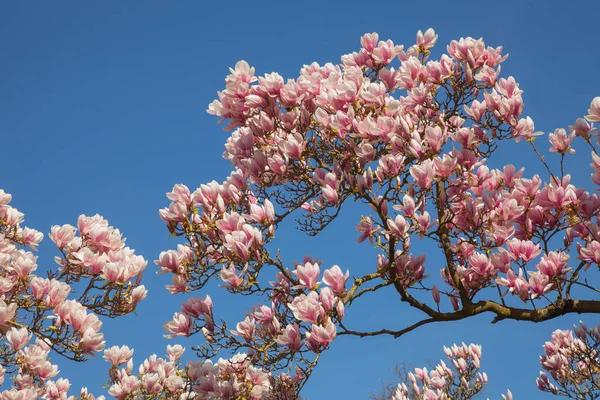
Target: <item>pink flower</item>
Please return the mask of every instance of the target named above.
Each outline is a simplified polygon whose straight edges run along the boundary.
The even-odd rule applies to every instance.
[[[173,338],[177,336],[189,336],[190,334],[192,323],[191,319],[183,313],[177,312],[174,315],[172,320],[166,323],[163,327],[169,334],[163,335],[168,338]]]
[[[440,127],[436,125],[435,127],[428,126],[425,130],[425,135],[424,133],[425,140],[428,144],[431,149],[432,150],[437,153],[440,151],[444,143],[445,137],[444,133]]]
[[[588,123],[584,118],[577,118],[575,125],[569,125],[568,130],[576,134],[576,136],[581,137],[588,139],[592,133],[596,133],[596,129],[593,127],[593,123]]]
[[[242,337],[246,342],[250,342],[255,330],[256,324],[255,320],[252,316],[248,316],[242,321],[236,324],[236,330],[231,330],[232,334]]]
[[[579,254],[578,258],[585,261],[590,261],[599,265],[600,261],[600,242],[594,240],[588,243],[587,243],[585,247],[579,247]]]
[[[537,136],[544,134],[541,132],[534,132],[534,122],[529,116],[524,119],[520,119],[514,129],[512,134],[516,139],[517,143],[524,139],[529,140],[533,140]]]
[[[379,37],[377,33],[366,33],[368,34],[364,34],[360,39],[360,42],[363,48],[368,52],[372,52],[375,48],[379,40]]]
[[[529,299],[529,283],[523,278],[522,274],[522,270],[519,270],[519,274],[518,276],[514,273],[512,269],[509,269],[507,273],[507,279],[503,278],[497,278],[496,283],[501,286],[505,286],[509,288],[508,291],[519,296],[521,300],[525,302]]]
[[[134,350],[129,348],[128,346],[124,346],[120,347],[116,346],[111,347],[106,350],[105,348],[103,358],[108,362],[112,364],[110,365],[116,366],[127,363],[131,358],[133,354]]]
[[[13,327],[6,333],[6,337],[14,351],[18,351],[22,348],[28,343],[31,338],[31,334],[29,332],[25,327],[18,329]]]
[[[8,204],[9,204],[12,199],[12,195],[7,193],[2,189],[0,189],[0,206],[4,206]]]
[[[300,283],[312,290],[316,288],[318,278],[320,273],[320,269],[318,263],[314,263],[306,262],[305,264],[297,265],[295,273],[298,277],[300,281]]]
[[[390,235],[398,239],[402,238],[407,232],[410,227],[405,218],[401,215],[397,215],[394,220],[390,219],[387,220],[387,223],[389,230],[385,231],[385,233]]]
[[[309,340],[314,340],[318,342],[321,346],[326,347],[335,339],[336,335],[336,329],[334,324],[329,321],[325,326],[314,324],[312,325],[312,329],[310,333],[307,332],[306,335]]]
[[[535,272],[530,272],[529,284],[532,294],[531,298],[533,299],[542,296],[548,292],[553,288],[554,284],[550,281],[548,276],[541,273]]]
[[[413,165],[410,169],[410,173],[417,185],[424,189],[430,189],[436,174],[435,171],[433,162],[431,159],[423,160],[420,164]]]
[[[439,304],[441,300],[440,294],[439,290],[436,285],[433,285],[432,290],[432,296],[435,302],[435,303]]]
[[[343,293],[345,290],[345,285],[349,275],[348,269],[344,275],[342,271],[338,265],[334,265],[329,269],[325,270],[323,277],[323,282],[332,288],[333,291],[337,293]]]
[[[185,348],[178,344],[174,345],[167,345],[167,353],[170,361],[173,362],[181,358],[181,357],[185,351]]]
[[[593,99],[588,110],[589,115],[585,116],[585,117],[588,121],[593,122],[600,122],[600,96],[598,96]]]
[[[230,287],[235,288],[239,286],[243,281],[241,277],[237,275],[235,266],[232,262],[228,267],[223,266],[221,270],[220,276],[222,280],[230,285]]]
[[[565,129],[559,128],[549,135],[549,140],[552,145],[549,152],[556,152],[564,155],[567,153],[574,154],[575,150],[570,147],[571,143],[576,136],[575,132],[570,133],[572,134],[567,135]]]
[[[435,44],[438,38],[438,36],[432,28],[428,28],[424,34],[421,30],[418,31],[416,39],[416,43],[421,49],[426,50],[432,48]]]
[[[75,236],[75,232],[76,228],[70,225],[56,226],[56,225],[51,228],[50,238],[56,245],[60,250],[66,247],[74,240]]]
[[[569,269],[564,270],[570,258],[571,257],[563,252],[556,252],[552,251],[542,257],[540,261],[537,265],[538,270],[543,274],[547,276],[552,279],[561,275]]]
[[[538,256],[542,251],[539,244],[535,244],[528,240],[513,239],[506,242],[507,247],[509,252],[514,261],[520,259],[526,262],[528,262],[532,259]]]
[[[207,295],[204,301],[200,297],[194,298],[190,298],[186,303],[182,304],[182,312],[187,315],[195,318],[199,318],[201,316],[205,316],[212,317],[213,309],[213,303],[211,297]]]
[[[360,237],[357,240],[358,243],[362,243],[368,238],[370,243],[373,244],[373,238],[375,234],[380,228],[380,226],[375,225],[373,219],[369,216],[365,217],[362,217],[359,223],[356,228],[357,231],[362,233]]]
[[[318,323],[319,319],[321,319],[325,312],[319,301],[318,295],[315,291],[311,291],[308,296],[302,294],[299,296],[294,298],[292,302],[288,306],[292,311],[296,319],[310,323]]]
[[[287,346],[290,350],[295,351],[299,350],[302,345],[300,332],[297,324],[295,323],[290,325],[286,326],[285,330],[275,339],[277,343],[283,346]]]
[[[87,353],[96,352],[103,350],[105,346],[104,335],[98,332],[92,328],[87,328],[84,332],[82,337],[79,343],[79,347],[83,353]]]

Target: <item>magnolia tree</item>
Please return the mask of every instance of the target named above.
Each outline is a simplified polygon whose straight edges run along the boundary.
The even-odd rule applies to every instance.
[[[193,190],[177,184],[167,196],[172,203],[159,213],[171,234],[181,238],[181,245],[158,256],[159,273],[171,275],[170,293],[194,293],[164,326],[168,337],[197,335],[196,359],[183,363],[181,345],[168,346],[164,359],[153,355],[135,368],[129,346],[106,348],[99,316],[113,318],[132,312],[147,293],[139,278],[148,263],[126,246],[121,234],[100,216],[81,216],[76,225],[53,226],[49,237],[59,249],[58,267],[45,277],[36,276],[37,260],[32,251],[44,235],[23,225],[23,215],[9,204],[12,196],[0,190],[0,379],[7,387],[0,399],[66,399],[71,385],[48,359],[51,351],[80,362],[99,351],[110,365],[108,394],[118,399],[294,399],[324,352],[343,336],[401,336],[425,324],[488,314],[494,323],[506,319],[540,322],[571,313],[600,313],[599,290],[595,281],[600,263],[599,196],[572,183],[564,162],[573,153],[572,142],[580,139],[591,152],[591,185],[600,185],[600,156],[596,153],[593,122],[600,122],[600,97],[593,99],[587,116],[548,135],[557,163],[547,162],[538,149],[533,120],[523,116],[522,92],[513,77],[501,78],[502,48],[486,47],[480,38],[451,41],[437,61],[430,58],[437,36],[431,29],[417,34],[416,44],[406,47],[379,40],[377,33],[362,36],[360,51],[342,56],[340,65],[304,65],[298,78],[285,81],[277,72],[255,78],[254,69],[241,60],[226,79],[226,88],[208,109],[232,130],[223,154],[234,170],[223,183],[211,182]],[[358,241],[374,247],[378,254],[367,274],[350,277],[350,272],[336,265],[326,265],[309,256],[295,266],[284,263],[276,246],[277,227],[293,221],[308,235],[317,235],[336,219],[348,200],[368,205],[368,213],[357,221]],[[536,384],[540,390],[577,399],[600,397],[599,328],[581,324],[573,330],[555,330],[540,356],[542,372]],[[444,349],[449,360],[429,369],[417,369],[389,395],[394,399],[470,399],[484,388],[488,376],[479,370],[482,347],[465,344]],[[402,329],[357,330],[343,322],[347,308],[372,292],[392,287],[399,301],[422,312],[423,319]],[[242,320],[226,326],[203,288],[214,279],[235,295],[253,295],[257,303]],[[487,164],[503,141],[517,141],[545,167],[544,176],[530,176],[512,164],[493,170]],[[440,272],[418,250],[420,240],[437,247],[443,260]],[[83,388],[77,399],[96,399]]]

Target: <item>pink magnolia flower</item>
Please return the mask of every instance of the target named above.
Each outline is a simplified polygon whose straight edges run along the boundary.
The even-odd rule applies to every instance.
[[[105,346],[104,335],[98,332],[90,327],[84,331],[79,343],[79,347],[83,353],[87,353],[96,352],[103,350]]]
[[[592,180],[596,185],[600,185],[600,156],[599,156],[594,152],[592,152],[592,158],[593,162],[589,165],[593,168],[594,172],[591,174]]]
[[[169,338],[173,338],[177,336],[189,336],[191,331],[192,322],[190,318],[183,313],[177,312],[174,315],[172,320],[166,323],[163,327],[169,333],[163,336]]]
[[[373,238],[376,233],[380,228],[380,226],[376,225],[373,220],[370,216],[365,217],[363,216],[360,221],[356,228],[357,231],[362,233],[360,237],[357,240],[358,243],[362,243],[368,238],[370,243],[373,244]]]
[[[252,316],[248,316],[242,321],[236,324],[236,330],[231,330],[232,334],[242,337],[246,342],[250,342],[254,333],[256,326],[256,321]]]
[[[436,175],[433,162],[430,158],[421,162],[421,164],[413,165],[410,169],[410,173],[417,185],[424,189],[430,189],[432,185],[434,179]]]
[[[514,261],[520,259],[527,262],[537,257],[542,251],[539,244],[535,244],[528,240],[513,239],[506,242],[507,247],[510,254]]]
[[[223,266],[221,270],[220,276],[222,280],[228,284],[233,288],[235,288],[241,285],[244,280],[239,276],[237,274],[235,265],[232,263],[227,267]]]
[[[120,347],[116,346],[111,347],[106,350],[105,348],[103,358],[108,362],[112,364],[110,365],[116,366],[127,363],[131,358],[133,354],[134,350],[129,348],[128,346],[124,346]]]
[[[524,119],[520,119],[514,129],[513,133],[513,137],[515,137],[517,143],[524,139],[527,140],[533,140],[537,136],[543,135],[543,132],[534,132],[534,122],[529,116]]]
[[[211,297],[207,295],[204,301],[200,297],[194,298],[189,298],[187,302],[182,305],[182,312],[187,315],[195,318],[199,318],[201,316],[205,316],[212,317],[213,309],[213,303]]]
[[[28,343],[31,338],[31,335],[27,329],[27,328],[23,327],[19,329],[13,327],[6,333],[6,337],[14,351],[18,351],[22,348]]]
[[[277,343],[283,346],[287,346],[290,350],[295,351],[299,351],[302,345],[301,341],[301,337],[298,325],[296,323],[286,326],[285,330],[275,339]]]
[[[585,116],[585,117],[588,121],[593,122],[600,122],[600,96],[598,96],[593,99],[588,110],[589,115]]]
[[[301,264],[296,266],[295,274],[298,276],[300,283],[312,290],[316,288],[318,277],[319,279],[320,269],[318,263],[314,263],[306,262],[305,264]]]
[[[434,46],[438,38],[438,36],[432,28],[428,28],[424,34],[420,29],[417,34],[416,41],[417,46],[418,46],[424,50],[428,50]]]
[[[588,242],[585,247],[581,247],[577,250],[579,250],[579,254],[578,258],[585,261],[589,261],[598,264],[600,263],[600,242],[593,240],[595,241]]]
[[[432,296],[436,304],[439,304],[441,300],[440,294],[439,290],[436,285],[433,285],[432,290]]]
[[[313,323],[317,323],[323,316],[325,312],[320,303],[318,293],[312,290],[307,297],[304,293],[293,299],[293,300],[288,306],[292,311],[295,318],[304,322]]]
[[[364,34],[360,39],[360,42],[363,48],[368,52],[372,52],[375,48],[379,40],[379,37],[377,33],[366,33],[368,34]]]
[[[56,225],[51,228],[50,238],[56,245],[60,250],[66,247],[74,240],[75,236],[75,230],[76,228],[70,225],[58,226]]]
[[[540,261],[537,265],[539,272],[552,279],[561,275],[569,269],[565,269],[571,256],[562,252],[558,252],[552,251],[542,257]]]
[[[552,145],[549,152],[556,152],[564,155],[567,153],[574,154],[575,150],[571,146],[572,141],[576,137],[576,133],[572,132],[571,134],[567,135],[565,129],[559,128],[549,135],[549,140]]]
[[[529,284],[532,293],[531,298],[534,299],[545,294],[551,290],[555,286],[550,280],[548,276],[538,272],[530,272]]]
[[[596,128],[594,128],[594,124],[588,122],[583,118],[577,118],[575,125],[571,125],[568,127],[569,131],[573,132],[576,136],[585,138],[586,140],[589,139],[590,135],[597,132]]]
[[[7,193],[2,189],[0,189],[0,206],[4,206],[8,204],[9,204],[12,199],[12,195],[8,193]]]
[[[310,333],[307,332],[306,334],[308,341],[313,340],[319,343],[321,346],[326,347],[335,339],[336,335],[336,329],[334,324],[330,321],[323,326],[315,324],[312,325],[312,329]]]
[[[345,289],[346,282],[349,276],[349,272],[348,269],[344,275],[342,271],[338,265],[335,265],[330,268],[324,271],[323,280],[324,283],[331,287],[334,292],[339,293],[344,293]]]
[[[185,348],[178,344],[174,345],[167,345],[167,353],[170,361],[173,362],[180,359],[184,352],[185,352]]]
[[[514,273],[512,269],[509,269],[507,273],[507,278],[497,278],[496,283],[501,286],[506,286],[510,292],[520,297],[522,301],[526,302],[529,298],[529,283],[523,278],[522,274],[522,270],[519,270],[519,274],[518,276]]]

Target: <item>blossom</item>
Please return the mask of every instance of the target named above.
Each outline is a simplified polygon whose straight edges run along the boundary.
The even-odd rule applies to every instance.
[[[557,128],[553,133],[549,134],[549,140],[552,145],[550,149],[551,152],[556,152],[564,155],[567,153],[574,154],[575,150],[571,147],[570,148],[571,143],[575,137],[577,133],[573,132],[571,134],[567,135],[565,130],[561,128]]]
[[[438,36],[432,28],[428,28],[424,34],[420,29],[417,34],[416,42],[419,47],[424,50],[428,50],[434,46],[438,38]]]
[[[348,269],[344,275],[342,271],[338,265],[335,265],[330,268],[324,271],[323,280],[324,283],[331,287],[333,291],[337,293],[341,293],[345,291],[345,285],[349,275]]]
[[[314,263],[306,262],[305,264],[297,265],[295,272],[299,279],[301,283],[310,289],[315,289],[320,272],[320,269],[318,263]]]
[[[589,115],[585,116],[585,117],[588,121],[593,122],[600,122],[600,96],[598,96],[593,99],[588,110]]]

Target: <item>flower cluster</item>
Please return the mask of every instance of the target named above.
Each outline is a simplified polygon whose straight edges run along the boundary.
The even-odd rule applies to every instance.
[[[468,345],[464,344],[460,346],[454,345],[449,348],[445,347],[444,352],[451,363],[449,367],[443,360],[429,371],[425,368],[415,368],[414,372],[408,372],[409,385],[403,382],[399,383],[391,400],[407,400],[411,399],[428,400],[443,400],[447,399],[462,400],[471,399],[483,390],[488,381],[487,375],[480,372],[481,346],[472,344]],[[502,395],[503,400],[512,400],[512,395],[509,390],[506,396]]]
[[[574,293],[592,287],[581,278],[591,266],[600,264],[599,196],[575,185],[562,168],[576,138],[581,138],[591,146],[600,103],[594,98],[587,115],[566,130],[559,128],[549,135],[552,151],[561,155],[561,173],[554,173],[534,144],[539,135],[531,118],[523,115],[523,91],[513,76],[500,77],[501,65],[507,58],[501,47],[487,47],[482,39],[464,38],[452,41],[438,60],[431,57],[438,38],[432,29],[417,34],[415,44],[407,47],[381,40],[376,33],[363,35],[359,51],[342,56],[340,64],[306,64],[295,79],[285,79],[276,72],[258,76],[247,62],[239,61],[225,80],[226,86],[207,110],[227,122],[226,130],[231,130],[223,155],[235,169],[224,183],[211,182],[193,191],[179,184],[166,196],[173,202],[159,213],[173,235],[185,237],[185,244],[161,254],[157,262],[162,272],[172,274],[171,294],[203,289],[212,276],[220,278],[229,292],[246,295],[259,294],[268,297],[231,330],[214,322],[212,305],[192,312],[186,305],[165,326],[170,337],[203,332],[207,342],[200,355],[211,359],[217,349],[245,350],[253,365],[271,373],[293,363],[299,364],[306,379],[317,361],[306,356],[325,350],[337,335],[371,336],[388,334],[397,337],[425,323],[463,319],[479,313],[492,312],[497,320],[510,318],[540,321],[570,312],[600,312],[597,302],[569,302]],[[366,204],[371,212],[357,221],[358,240],[380,249],[375,267],[346,287],[346,277],[338,266],[326,271],[320,286],[320,263],[307,258],[290,272],[272,246],[278,225],[294,214],[300,230],[316,236],[336,218],[346,200]],[[403,301],[427,314],[425,320],[400,331],[359,332],[345,327],[341,321],[345,308],[364,294],[392,285]],[[529,176],[512,165],[493,170],[487,163],[502,141],[511,139],[530,149],[549,170],[549,177]],[[426,258],[414,244],[415,238],[433,240],[442,251],[441,280],[429,277]],[[600,155],[592,154],[593,181],[600,185]],[[261,285],[258,277],[270,271],[277,276],[271,287]]]
[[[552,333],[551,340],[544,344],[544,354],[539,358],[543,370],[536,382],[539,389],[546,392],[575,399],[588,398],[592,399],[600,397],[600,325],[590,328],[589,329],[582,321],[579,326],[574,326],[574,332],[570,330],[557,330]]]
[[[59,354],[77,361],[84,361],[86,357],[104,349],[105,343],[98,314],[114,317],[126,314],[134,310],[137,304],[145,298],[147,292],[143,285],[139,285],[139,279],[147,262],[124,245],[125,241],[118,230],[113,228],[101,216],[87,217],[82,215],[78,222],[78,228],[68,225],[52,227],[50,236],[63,256],[55,258],[60,267],[46,278],[35,275],[37,267],[37,257],[27,247],[34,250],[44,237],[40,232],[22,226],[24,215],[10,205],[11,196],[0,189],[0,334],[0,374],[3,382],[6,374],[13,374],[13,387],[1,393],[2,398],[29,399],[37,398],[56,399],[66,399],[70,384],[67,379],[57,378],[58,367],[50,362],[49,355],[51,348]],[[82,398],[90,400],[95,398],[84,390],[81,394]],[[68,298],[77,294],[78,287],[84,287],[83,293],[79,297]]]

